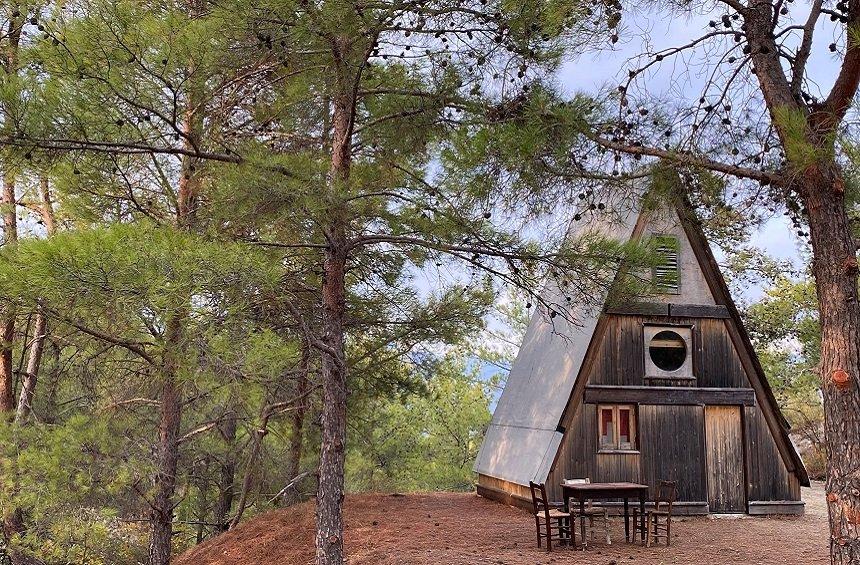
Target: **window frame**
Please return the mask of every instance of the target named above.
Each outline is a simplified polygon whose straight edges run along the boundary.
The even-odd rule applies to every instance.
[[[697,370],[696,363],[696,339],[695,324],[679,324],[647,322],[642,325],[643,352],[646,384],[648,379],[661,380],[696,381]],[[650,344],[654,336],[665,330],[676,332],[684,340],[687,349],[686,358],[682,366],[674,371],[666,371],[658,367],[651,358],[650,351]]]
[[[677,235],[671,234],[651,234],[651,239],[661,260],[661,264],[652,266],[652,284],[655,294],[670,295],[681,295],[681,244],[680,239]],[[674,247],[675,273],[675,284],[672,286],[659,280],[658,270],[662,268],[667,271],[669,270],[666,266],[664,260],[672,250]]]
[[[638,438],[637,427],[638,423],[637,404],[597,404],[597,428],[598,453],[605,453],[622,452],[627,453],[638,452],[638,447],[637,442]],[[613,441],[610,445],[603,442],[602,425],[602,414],[604,410],[612,410]],[[629,441],[622,443],[620,440],[620,427],[621,423],[620,414],[623,410],[629,412]]]

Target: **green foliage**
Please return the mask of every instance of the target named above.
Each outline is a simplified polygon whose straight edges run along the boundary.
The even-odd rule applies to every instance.
[[[106,456],[124,449],[122,443],[129,430],[121,422],[97,416],[76,415],[59,425],[37,425],[24,427],[8,424],[0,425],[0,443],[2,450],[0,457],[0,505],[4,508],[25,508],[28,527],[24,534],[13,538],[10,543],[18,550],[51,563],[77,563],[89,565],[125,564],[143,560],[142,533],[134,524],[123,524],[118,518],[118,510],[135,480],[139,480],[139,468],[131,461]]]
[[[538,84],[531,87],[528,92],[510,100],[503,100],[488,108],[486,121],[453,132],[442,146],[441,159],[449,176],[445,181],[451,185],[467,187],[472,198],[484,202],[493,195],[499,195],[498,184],[500,178],[505,184],[504,196],[493,203],[500,209],[510,208],[520,214],[528,212],[538,215],[552,211],[572,198],[571,190],[583,177],[571,171],[570,158],[591,108],[590,101],[581,96],[565,102],[549,87]]]
[[[15,308],[14,359],[24,365],[32,339],[31,321],[44,314],[48,321],[48,343],[30,423],[16,428],[24,435],[3,457],[10,507],[23,510],[29,529],[15,544],[49,563],[135,561],[143,543],[122,520],[148,516],[159,477],[159,403],[173,384],[182,404],[174,504],[175,549],[214,534],[233,518],[239,491],[248,484],[246,516],[312,493],[319,439],[321,353],[344,340],[349,388],[349,476],[351,488],[398,489],[466,488],[498,378],[480,379],[470,351],[456,356],[439,353],[470,349],[502,287],[514,287],[535,302],[547,276],[570,296],[553,315],[608,288],[619,264],[639,265],[643,250],[592,234],[568,239],[562,206],[579,204],[580,170],[567,160],[591,107],[585,100],[564,104],[546,79],[561,61],[561,44],[605,10],[562,1],[381,2],[265,0],[193,3],[88,0],[42,7],[29,19],[20,72],[8,78],[0,94],[4,124],[27,143],[4,149],[5,162],[22,163],[21,177],[45,176],[55,198],[61,229],[50,238],[28,237],[0,251],[0,296]],[[322,332],[321,291],[327,281],[323,256],[337,229],[348,243],[344,335]],[[333,108],[349,114],[349,174],[332,175]],[[77,447],[69,462],[93,481],[75,497],[58,492],[65,479],[56,458]],[[310,474],[287,498],[276,494],[301,473]],[[535,232],[532,223],[552,220],[562,227]],[[51,488],[49,501],[39,498],[39,477]]]
[[[781,276],[766,291],[762,299],[750,305],[745,312],[746,324],[770,384],[783,413],[791,425],[810,475],[815,478],[823,478],[825,469],[825,447],[823,435],[824,414],[817,367],[820,357],[820,333],[814,283],[808,279],[797,281]]]
[[[813,144],[809,139],[810,135],[806,116],[802,110],[796,110],[786,107],[778,107],[775,113],[775,123],[783,133],[785,156],[796,170],[801,171],[825,159],[833,160],[833,143]]]
[[[349,490],[395,491],[470,490],[475,482],[472,468],[484,431],[490,420],[489,406],[493,380],[482,380],[476,366],[460,356],[449,356],[436,362],[432,361],[421,372],[428,372],[425,394],[412,393],[390,398],[381,397],[367,404],[354,414],[355,428],[350,432],[347,480]]]
[[[102,321],[112,325],[123,320],[133,327],[114,335],[122,335],[129,330],[143,334],[152,333],[153,324],[160,325],[192,296],[196,312],[222,316],[248,308],[254,299],[269,294],[278,282],[279,270],[261,253],[242,245],[210,242],[176,229],[141,222],[134,224],[116,224],[109,227],[62,233],[45,240],[31,240],[4,250],[5,257],[0,268],[0,288],[5,296],[23,301],[40,301],[48,310],[61,311],[63,316],[108,316]]]

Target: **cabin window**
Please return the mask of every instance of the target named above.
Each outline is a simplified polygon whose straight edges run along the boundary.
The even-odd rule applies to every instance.
[[[686,359],[686,344],[684,340],[677,332],[670,330],[662,330],[653,337],[648,345],[650,358],[656,367],[663,371],[672,372],[681,368]]]
[[[652,278],[655,293],[660,294],[680,294],[680,286],[679,242],[677,237],[670,235],[657,235],[653,237],[657,255],[657,262],[653,269]]]
[[[601,451],[614,450],[635,450],[635,440],[636,436],[635,423],[635,410],[633,405],[602,405],[598,407],[599,430],[599,447]]]
[[[669,326],[646,325],[644,329],[645,360],[646,378],[675,380],[682,379],[694,379],[692,364],[692,328],[688,326]]]

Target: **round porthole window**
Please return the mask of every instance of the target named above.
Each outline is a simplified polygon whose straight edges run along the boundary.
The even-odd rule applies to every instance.
[[[677,332],[669,330],[663,330],[654,335],[649,344],[649,354],[652,361],[656,367],[663,371],[670,372],[680,369],[683,365],[687,357],[687,348],[685,340]]]

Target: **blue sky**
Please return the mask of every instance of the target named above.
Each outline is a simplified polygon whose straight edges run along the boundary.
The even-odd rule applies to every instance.
[[[623,16],[620,40],[614,47],[606,43],[606,49],[596,52],[589,52],[576,58],[568,58],[557,74],[557,81],[569,95],[578,92],[594,93],[606,87],[613,89],[625,78],[632,59],[644,52],[682,45],[707,32],[709,19],[718,21],[725,10],[681,16],[666,9],[654,8],[638,13],[627,11]],[[653,94],[675,100],[686,99],[693,103],[700,97],[704,81],[700,73],[688,72],[689,66],[684,61],[667,57],[657,71],[649,75],[647,87]],[[838,71],[836,56],[829,51],[828,45],[834,41],[841,45],[836,28],[824,17],[817,27],[814,38],[812,55],[808,64],[810,80],[825,91],[829,89]],[[777,216],[751,235],[750,243],[762,249],[774,258],[791,260],[800,265],[799,244],[789,223],[783,216]],[[792,18],[805,21],[808,10],[808,3],[798,1],[791,4]],[[749,288],[742,299],[754,300],[761,295],[761,288]],[[789,39],[789,45],[798,39]],[[707,57],[703,51],[698,57]]]

